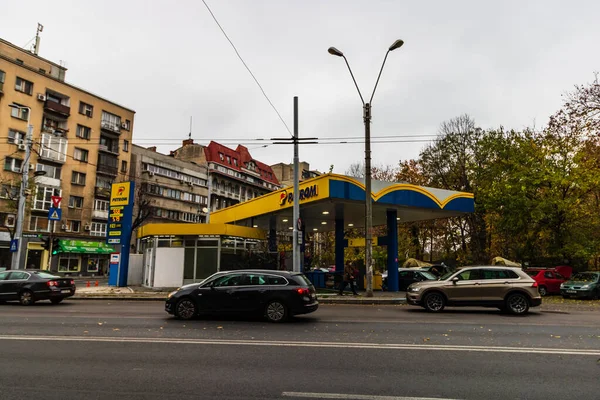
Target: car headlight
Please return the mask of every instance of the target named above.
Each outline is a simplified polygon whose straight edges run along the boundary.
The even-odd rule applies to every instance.
[[[562,283],[561,282],[560,289],[564,289],[565,287],[565,285],[566,284]]]
[[[581,288],[581,289],[586,290],[590,288],[590,285],[583,285]]]
[[[414,292],[419,292],[421,289],[421,287],[417,287],[419,286],[415,287],[411,287],[410,286],[409,291]]]
[[[169,293],[167,297],[168,298],[170,298],[180,290],[180,288],[178,288],[178,289],[174,291]]]

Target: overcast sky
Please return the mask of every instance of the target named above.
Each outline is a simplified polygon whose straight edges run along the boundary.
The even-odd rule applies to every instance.
[[[343,60],[327,54],[328,47],[335,46],[346,54],[364,96],[369,98],[386,50],[397,39],[403,39],[406,45],[390,54],[373,102],[372,137],[435,134],[441,122],[466,112],[483,128],[541,126],[561,106],[561,94],[578,84],[589,82],[600,68],[600,24],[596,23],[600,10],[600,1],[449,1],[257,0],[207,0],[211,9],[287,123],[293,130],[293,96],[300,96],[300,137],[343,138],[364,136],[361,102]],[[39,55],[55,62],[63,61],[68,68],[67,81],[135,110],[134,143],[146,146],[157,145],[165,153],[178,147],[189,131],[189,117],[193,116],[193,139],[206,145],[211,139],[229,144],[238,138],[249,143],[251,139],[290,136],[200,0],[154,1],[129,0],[93,2],[28,0],[25,9],[21,2],[4,2],[0,16],[0,37],[22,47],[34,37],[37,21],[44,25]],[[343,174],[352,162],[363,162],[364,144],[304,145],[299,156],[314,168],[326,172],[333,163],[335,172]],[[415,143],[373,144],[373,163],[383,165],[417,157],[430,135]],[[291,146],[271,146],[264,148],[248,143],[253,157],[266,163],[291,162],[293,154]]]

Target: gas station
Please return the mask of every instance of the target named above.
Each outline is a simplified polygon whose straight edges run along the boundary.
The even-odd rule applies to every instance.
[[[365,183],[359,179],[337,174],[326,174],[303,182],[299,185],[300,213],[300,221],[292,221],[293,192],[290,187],[211,213],[211,224],[226,224],[258,229],[267,232],[270,250],[276,250],[277,246],[276,240],[277,232],[284,232],[293,229],[293,223],[297,223],[303,237],[308,233],[316,232],[335,231],[335,267],[338,272],[344,271],[344,248],[348,245],[343,231],[348,228],[365,228]],[[377,181],[372,181],[373,226],[387,226],[388,235],[384,238],[380,237],[377,244],[387,246],[387,266],[390,291],[397,291],[398,257],[398,224],[402,223],[460,216],[474,211],[474,194],[419,186],[405,183]]]

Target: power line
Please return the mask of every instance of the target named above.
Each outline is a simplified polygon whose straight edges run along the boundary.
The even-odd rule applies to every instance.
[[[236,54],[240,60],[246,68],[254,80],[273,109],[277,114],[279,118],[282,122],[290,135],[293,136],[289,128],[281,116],[279,112],[269,98],[261,85],[246,63],[241,56],[236,47],[228,36],[223,28],[208,5],[205,0],[202,0],[207,9],[216,23],[220,29],[233,48]]]

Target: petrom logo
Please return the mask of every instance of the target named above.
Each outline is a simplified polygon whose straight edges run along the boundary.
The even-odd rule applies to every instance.
[[[299,200],[301,201],[316,197],[318,197],[318,185],[313,185],[299,190]],[[281,207],[282,206],[293,203],[293,192],[291,191],[284,190],[280,195],[279,203]]]

